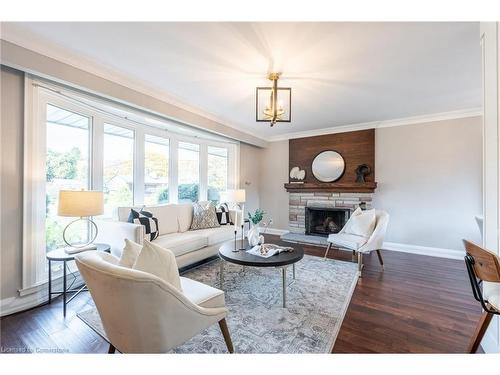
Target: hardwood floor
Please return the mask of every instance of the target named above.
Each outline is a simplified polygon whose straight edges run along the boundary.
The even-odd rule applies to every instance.
[[[365,268],[356,288],[333,350],[334,353],[463,353],[473,332],[475,324],[479,320],[481,311],[479,304],[473,299],[465,268],[464,262],[382,250],[386,271],[382,271],[375,253],[364,257]],[[109,345],[75,315],[89,307],[90,295],[84,292],[68,305],[67,317],[63,319],[61,298],[56,299],[51,305],[46,305],[0,319],[0,344],[4,353],[16,348],[20,351],[45,351],[83,353],[107,353]],[[350,261],[351,252],[331,250],[328,257]],[[306,254],[323,256],[324,248],[304,246]],[[275,240],[279,237],[270,236]]]

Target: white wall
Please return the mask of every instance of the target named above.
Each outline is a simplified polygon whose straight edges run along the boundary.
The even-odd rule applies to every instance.
[[[246,212],[253,211],[260,207],[260,186],[261,182],[260,169],[260,156],[262,152],[262,149],[257,147],[242,143],[240,146],[240,176],[239,187],[246,190],[246,197],[245,210]]]
[[[23,186],[22,182],[23,160],[23,145],[24,81],[24,76],[21,72],[1,66],[1,87],[0,160],[0,182],[1,186],[0,203],[1,226],[0,231],[0,300],[16,296],[17,290],[21,288],[22,235],[22,198]]]
[[[463,250],[462,238],[480,242],[480,233],[473,216],[482,213],[482,122],[481,117],[474,117],[413,125],[376,129],[376,178],[378,186],[374,195],[373,207],[389,211],[390,221],[386,237],[386,242],[391,242],[437,248]]]
[[[272,228],[288,230],[288,221],[289,217],[288,206],[289,203],[288,194],[284,188],[284,183],[288,182],[289,141],[271,142],[268,147],[262,150],[261,154],[260,165],[261,184],[260,191],[260,198],[261,208],[266,211],[267,217],[273,219],[273,223]]]

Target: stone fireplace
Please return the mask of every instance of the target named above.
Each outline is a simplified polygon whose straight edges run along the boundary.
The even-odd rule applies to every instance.
[[[330,233],[336,233],[341,229],[352,212],[364,201],[366,209],[371,209],[373,193],[339,193],[317,192],[294,192],[289,194],[289,230],[294,233],[310,234],[313,235],[326,236]],[[306,225],[306,220],[312,220],[314,216],[310,216],[313,210],[315,214],[320,211],[324,211],[323,216],[316,217],[310,224],[314,225],[314,230],[307,230]],[[309,212],[306,219],[306,207]],[[320,231],[323,224],[324,232]],[[325,230],[325,219],[327,227]],[[322,217],[324,221],[319,221]],[[329,223],[334,220],[334,224]]]

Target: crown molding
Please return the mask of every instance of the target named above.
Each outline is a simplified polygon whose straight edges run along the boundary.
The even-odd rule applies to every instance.
[[[145,84],[141,81],[119,73],[111,67],[101,64],[97,64],[92,60],[78,53],[57,46],[36,35],[21,30],[11,23],[3,23],[1,33],[0,39],[66,64],[99,77],[129,88],[141,93],[155,98],[172,105],[203,117],[257,138],[265,142],[265,139],[256,135],[245,129],[243,125],[232,122],[222,117],[201,108],[194,106],[188,104],[179,98],[158,88]]]
[[[442,121],[481,116],[483,115],[483,108],[471,108],[469,109],[437,113],[396,119],[369,122],[335,126],[331,127],[298,132],[292,132],[267,138],[267,142],[273,142],[299,138],[346,132],[352,131],[393,127],[419,124],[434,123]]]

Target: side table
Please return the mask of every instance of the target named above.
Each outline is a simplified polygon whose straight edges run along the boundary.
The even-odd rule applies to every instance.
[[[67,262],[72,261],[78,253],[72,254],[65,253],[65,248],[58,248],[47,253],[46,257],[48,261],[48,303],[51,304],[52,295],[63,295],[63,316],[66,317],[66,308],[67,304],[81,292],[84,291],[88,291],[85,284],[81,287],[77,289],[67,288]],[[52,291],[52,262],[58,262],[56,261],[63,262],[63,287],[62,291]],[[110,247],[108,244],[96,243],[97,250],[86,250],[89,251],[101,251],[110,253]],[[67,293],[75,293],[70,297],[67,301]]]

